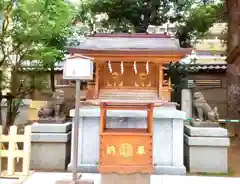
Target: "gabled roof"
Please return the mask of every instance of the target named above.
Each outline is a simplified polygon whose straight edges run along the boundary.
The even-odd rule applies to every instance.
[[[151,51],[172,51],[170,52],[179,51],[186,51],[186,49],[182,48],[180,48],[178,40],[169,36],[165,34],[148,34],[144,33],[134,34],[110,34],[104,33],[106,34],[95,34],[94,36],[88,37],[78,47],[69,47],[70,53],[73,48],[76,52],[76,49],[82,50],[97,51]]]
[[[87,56],[81,55],[77,54],[79,55],[74,55],[66,56],[66,59],[70,59],[79,58],[86,59],[93,60],[93,58]]]

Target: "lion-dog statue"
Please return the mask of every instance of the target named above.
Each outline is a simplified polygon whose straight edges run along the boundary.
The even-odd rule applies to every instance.
[[[217,107],[214,107],[213,110],[210,106],[206,101],[202,93],[200,92],[195,92],[193,95],[193,105],[194,109],[196,112],[196,120],[212,122],[218,122],[219,116]]]
[[[41,118],[58,118],[63,116],[64,97],[64,91],[62,90],[57,89],[54,93],[53,91],[52,100],[53,101],[48,102],[46,106],[45,107],[41,107],[40,111],[38,113],[38,117]]]

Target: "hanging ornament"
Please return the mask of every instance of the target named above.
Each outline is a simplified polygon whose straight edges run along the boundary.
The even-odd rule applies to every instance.
[[[121,62],[121,74],[125,73],[124,72],[124,69],[123,62]]]
[[[149,62],[147,62],[146,65],[146,72],[148,75],[149,71]]]
[[[137,70],[136,61],[135,61],[133,66],[135,74],[137,74]]]
[[[111,62],[109,60],[108,65],[108,67],[111,74],[112,72]]]

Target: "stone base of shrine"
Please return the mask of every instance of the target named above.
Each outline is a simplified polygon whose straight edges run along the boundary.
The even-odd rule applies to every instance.
[[[90,164],[78,164],[77,171],[77,172],[84,173],[99,173],[98,169],[98,165]],[[68,171],[72,171],[72,165],[71,161],[69,165],[68,163]]]
[[[184,151],[185,149],[184,160],[185,164],[189,172],[194,173],[198,172],[207,173],[228,173],[228,149],[230,142],[228,137],[228,133],[226,129],[218,127],[193,127],[189,125],[185,125],[184,130]]]
[[[135,174],[119,174],[116,173],[112,174],[102,174],[101,177],[101,184],[128,184],[126,183],[135,184],[150,184],[150,176],[152,175],[148,174],[137,173]]]
[[[186,175],[186,167],[184,166],[155,166],[153,169],[153,174],[162,175],[162,174],[167,175]],[[99,173],[98,167],[97,165],[81,164],[80,164],[77,169],[78,172],[83,173]],[[72,171],[72,166],[71,162],[68,166],[68,170],[71,171]]]
[[[153,148],[153,158],[152,163],[154,168],[152,174],[186,175],[186,169],[183,163],[183,135],[184,119],[186,119],[185,112],[179,111],[174,107],[161,106],[161,107],[154,107],[154,119]],[[97,106],[83,106],[80,110],[78,148],[78,171],[82,173],[99,173],[98,167],[100,151],[100,116],[100,108]],[[107,124],[107,128],[146,128],[146,112],[137,110],[128,111],[130,110],[112,110],[108,111]],[[73,158],[74,143],[73,139],[74,135],[74,130],[72,135],[71,158]],[[72,170],[72,159],[68,166],[68,170]],[[71,110],[70,115],[74,117],[74,110]]]
[[[154,171],[153,173],[157,175],[186,175],[186,167],[184,166],[156,166],[154,167]]]

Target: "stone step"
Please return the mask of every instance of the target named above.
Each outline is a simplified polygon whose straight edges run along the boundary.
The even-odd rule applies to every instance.
[[[116,89],[101,89],[99,93],[99,98],[104,100],[108,99],[117,100],[157,100],[158,98],[157,90],[142,90],[120,89],[122,90]]]
[[[129,92],[127,93],[132,92],[148,93],[157,93],[157,90],[155,89],[144,90],[143,88],[143,90],[141,89],[138,90],[134,89],[100,89],[100,92],[105,92],[103,93],[108,92]]]
[[[101,99],[105,99],[103,100],[107,99],[120,100],[135,100],[133,99],[140,100],[138,99],[143,100],[157,100],[158,98],[158,96],[156,95],[102,95],[98,97]]]
[[[119,95],[117,94],[125,95],[123,94],[132,95],[137,95],[135,94],[139,95],[137,94],[144,95],[157,95],[157,92],[149,92],[145,91],[147,92],[135,91],[130,91],[126,92],[120,91],[100,91],[99,95],[103,94],[104,95],[113,95],[111,94],[116,95],[114,94]]]
[[[100,94],[99,97],[110,96],[115,97],[122,96],[126,96],[139,97],[139,96],[142,97],[157,97],[157,95],[153,94],[123,94],[119,93],[121,94]]]
[[[157,95],[151,95],[137,94],[129,95],[131,94],[102,94],[98,96],[101,97],[110,97],[108,96],[113,97],[118,97],[122,96],[123,98],[123,96],[130,97],[157,97]]]
[[[156,98],[159,96],[155,95],[126,95],[121,94],[117,95],[99,95],[100,98],[109,97],[133,97],[140,98],[138,97],[151,98]]]
[[[144,97],[101,97],[98,99],[105,100],[111,100],[109,99],[114,100],[158,100],[158,98],[154,98]]]

